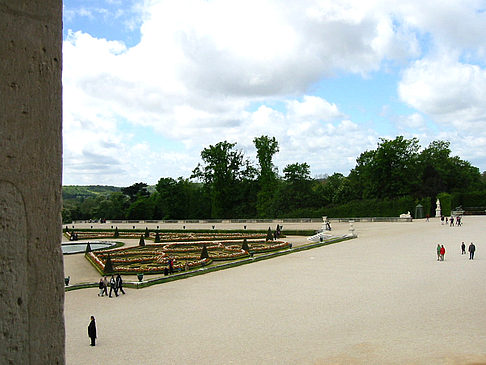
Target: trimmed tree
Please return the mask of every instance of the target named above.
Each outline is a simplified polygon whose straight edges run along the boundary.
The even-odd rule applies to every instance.
[[[154,241],[156,243],[160,243],[161,241],[160,236],[158,231],[157,230]]]
[[[111,259],[111,258],[109,254],[105,264],[104,270],[104,274],[109,274],[114,273],[115,270],[114,269]]]
[[[150,234],[149,229],[148,231],[148,227],[146,227],[145,232],[145,238],[149,238]]]
[[[142,234],[140,238],[139,245],[140,246],[145,246],[144,235]]]
[[[113,237],[116,238],[120,237],[119,236],[118,226],[117,228],[116,226]]]
[[[92,251],[89,241],[87,244],[85,253],[88,253]]]
[[[243,250],[249,252],[250,249],[246,238],[243,240],[242,249]]]
[[[206,244],[204,244],[202,250],[200,258],[201,260],[204,259],[209,258],[209,254],[207,249]]]
[[[266,241],[272,241],[273,239],[273,234],[271,229],[269,226],[266,237]]]

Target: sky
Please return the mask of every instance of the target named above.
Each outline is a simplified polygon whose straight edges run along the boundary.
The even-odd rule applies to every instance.
[[[256,167],[256,151],[252,139],[265,135],[276,138],[280,149],[273,160],[280,174],[288,164],[308,162],[313,177],[342,173],[347,176],[362,152],[376,148],[380,138],[417,137],[423,149],[434,140],[449,140],[452,154],[470,162],[482,171],[486,170],[486,0],[416,0],[120,0],[64,0],[63,25],[63,185],[102,185],[127,186],[141,181],[153,186],[161,177],[188,178],[201,159],[200,154],[203,149],[222,141],[233,142]]]

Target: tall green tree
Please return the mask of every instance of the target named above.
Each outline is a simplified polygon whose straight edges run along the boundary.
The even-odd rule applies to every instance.
[[[130,186],[121,189],[122,193],[123,193],[128,196],[131,202],[133,203],[140,196],[146,197],[150,196],[150,194],[147,189],[147,184],[142,182],[138,183],[136,183]]]
[[[279,189],[277,205],[279,215],[283,216],[294,210],[310,207],[313,205],[312,200],[314,195],[313,192],[313,181],[310,176],[310,166],[306,163],[295,163],[287,165],[283,170],[284,174],[284,179]]]
[[[357,178],[357,182],[361,189],[363,198],[390,198],[402,196],[409,194],[411,190],[419,184],[418,175],[417,154],[420,148],[418,138],[406,139],[402,136],[399,136],[392,140],[381,138],[376,150],[368,151],[363,152],[358,158],[353,177]]]
[[[265,135],[254,138],[253,142],[257,150],[257,156],[260,169],[258,175],[259,190],[257,196],[256,209],[259,217],[264,218],[271,218],[275,213],[274,204],[273,204],[276,188],[278,175],[277,174],[277,170],[272,161],[273,157],[279,150],[278,143],[274,136],[271,138]]]
[[[204,165],[199,164],[193,171],[191,178],[199,179],[209,187],[211,200],[211,218],[233,217],[235,205],[235,199],[239,183],[244,176],[250,173],[251,166],[244,161],[243,153],[235,148],[236,144],[223,141],[204,149],[201,153],[201,157],[204,162]]]
[[[141,220],[146,220],[153,219],[153,216],[155,203],[151,197],[143,195],[139,195],[136,201],[133,202],[129,207],[126,214],[128,219]]]
[[[419,157],[421,170],[421,185],[418,191],[421,196],[435,197],[438,193],[445,192],[470,191],[480,189],[484,186],[481,180],[481,175],[479,171],[476,167],[471,166],[469,162],[463,160],[456,156],[451,156],[450,142],[446,141],[437,140],[430,143],[428,147],[421,152]]]

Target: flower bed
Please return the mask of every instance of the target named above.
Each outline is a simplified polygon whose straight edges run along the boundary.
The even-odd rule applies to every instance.
[[[86,254],[86,258],[102,273],[105,274],[105,264],[109,255],[114,269],[117,273],[126,274],[149,273],[163,273],[165,268],[167,268],[169,257],[164,253],[156,251],[148,251],[144,253],[144,256],[140,256],[139,252],[135,251],[133,253],[127,250],[123,253],[119,253],[118,257],[122,256],[124,258],[113,258],[106,252],[90,252]],[[184,260],[180,256],[178,261],[174,261],[173,268],[177,271],[185,269],[187,264],[188,269],[204,266],[210,263],[211,259],[201,259],[198,257],[189,257]]]
[[[282,241],[263,241],[259,242],[249,242],[250,252],[253,253],[260,253],[273,251],[285,249],[290,248],[290,243]]]
[[[232,240],[253,239],[260,239],[265,237],[265,234],[255,233],[189,233],[159,233],[160,241],[163,242],[179,242],[204,241],[227,240]],[[150,232],[150,238],[154,239],[156,234],[155,232]]]
[[[203,241],[186,243],[177,242],[153,244],[143,246],[127,247],[103,250],[86,253],[87,259],[102,273],[104,273],[105,265],[109,256],[115,272],[127,274],[148,273],[163,273],[168,266],[170,260],[172,260],[174,270],[179,271],[187,269],[191,269],[206,265],[212,261],[224,261],[240,259],[256,253],[260,253],[285,249],[290,247],[289,242],[279,241],[273,241],[255,240],[247,241],[249,251],[242,250],[243,241],[225,240],[226,241],[212,242]],[[200,259],[203,246],[207,248],[209,259]]]
[[[265,237],[266,235],[262,233],[243,233],[233,232],[227,233],[185,232],[159,232],[160,242],[176,242],[199,241],[230,240],[255,239],[260,239]],[[114,230],[100,231],[77,231],[73,230],[64,232],[65,236],[70,240],[73,232],[77,235],[77,240],[101,238],[110,238],[114,237]],[[118,230],[118,238],[140,238],[141,234],[145,236],[145,232],[141,231],[124,231]],[[155,231],[150,231],[148,239],[155,239],[156,233]]]

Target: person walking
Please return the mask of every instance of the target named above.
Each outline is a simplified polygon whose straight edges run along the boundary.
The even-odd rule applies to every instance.
[[[104,276],[103,281],[103,292],[107,297],[108,295],[108,281],[106,276]]]
[[[114,276],[112,274],[110,281],[110,289],[109,296],[111,299],[112,295],[112,291],[116,292],[115,293],[116,298],[118,295],[116,283]]]
[[[470,243],[468,250],[469,250],[469,259],[471,260],[475,259],[474,258],[475,249],[476,249],[474,244],[471,241],[471,245]]]
[[[123,281],[120,274],[117,274],[116,280],[116,284],[117,290],[121,291],[124,295],[125,293],[123,289]]]
[[[461,251],[462,249],[461,254],[466,254],[465,245],[465,244],[463,241],[461,245]]]
[[[437,246],[437,261],[439,261],[441,257],[440,253],[441,249],[441,247],[439,243]]]
[[[99,285],[100,293],[99,291],[98,296],[101,296],[102,297],[104,293],[104,287],[103,278],[100,278]]]
[[[88,337],[90,337],[91,341],[91,346],[95,346],[95,341],[97,337],[96,330],[96,325],[94,316],[91,316],[91,320],[88,327]]]
[[[440,252],[441,261],[444,261],[445,249],[443,245],[441,245]]]

